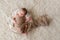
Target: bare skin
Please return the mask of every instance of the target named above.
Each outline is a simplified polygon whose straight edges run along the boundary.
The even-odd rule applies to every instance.
[[[17,30],[21,30],[22,26],[23,23],[24,25],[26,18],[25,19],[25,14],[24,10],[19,10],[21,11],[14,16],[13,17],[13,27],[17,28]]]
[[[22,10],[21,8],[20,12],[19,12],[15,15],[13,17],[13,27],[15,27],[16,28],[18,32],[27,33],[27,31],[29,27],[27,23],[28,22],[30,22],[28,21],[32,22],[32,18],[30,17],[26,18],[25,10]]]

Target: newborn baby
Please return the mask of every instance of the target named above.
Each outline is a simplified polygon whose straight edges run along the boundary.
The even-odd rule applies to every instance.
[[[26,16],[27,12],[26,8],[21,8],[21,10],[16,13],[13,17],[13,27],[15,27],[19,32],[26,33],[28,28],[30,28],[26,25],[28,25],[28,21],[32,22],[31,21],[32,19],[29,15],[29,17]]]
[[[21,10],[20,11],[16,13],[17,14],[13,16],[13,27],[19,28],[16,30],[21,30],[22,27],[25,22],[26,18],[25,17],[27,13],[27,10],[25,8],[21,8]],[[25,26],[25,25],[24,24],[24,26]]]

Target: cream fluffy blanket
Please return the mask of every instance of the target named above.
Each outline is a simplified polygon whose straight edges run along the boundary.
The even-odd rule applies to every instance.
[[[0,40],[60,40],[60,0],[0,0]],[[47,14],[52,18],[53,18],[53,19],[52,23],[48,26],[44,27],[46,26],[42,27],[42,26],[33,30],[33,31],[26,36],[27,35],[22,35],[14,32],[11,30],[10,29],[7,22],[8,18],[6,17],[10,17],[13,11],[17,9],[21,8],[24,7],[28,9],[28,11],[29,11],[36,16],[38,16],[46,13]]]

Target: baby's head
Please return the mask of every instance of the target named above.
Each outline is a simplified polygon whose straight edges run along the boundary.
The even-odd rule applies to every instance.
[[[20,12],[19,13],[20,16],[25,16],[27,13],[27,9],[25,8],[21,8]]]

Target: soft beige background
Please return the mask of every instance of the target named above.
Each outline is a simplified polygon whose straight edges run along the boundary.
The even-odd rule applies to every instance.
[[[0,40],[60,40],[60,0],[0,0]],[[19,8],[20,8],[24,7],[28,9],[29,11],[33,11],[31,12],[35,14],[35,15],[39,15],[47,13],[49,16],[53,18],[53,20],[50,25],[51,26],[42,27],[42,26],[38,28],[37,29],[32,31],[32,32],[27,35],[29,36],[25,36],[12,32],[12,30],[10,30],[8,24],[7,25],[7,20],[8,18],[6,17],[11,16],[11,13],[15,10]]]

